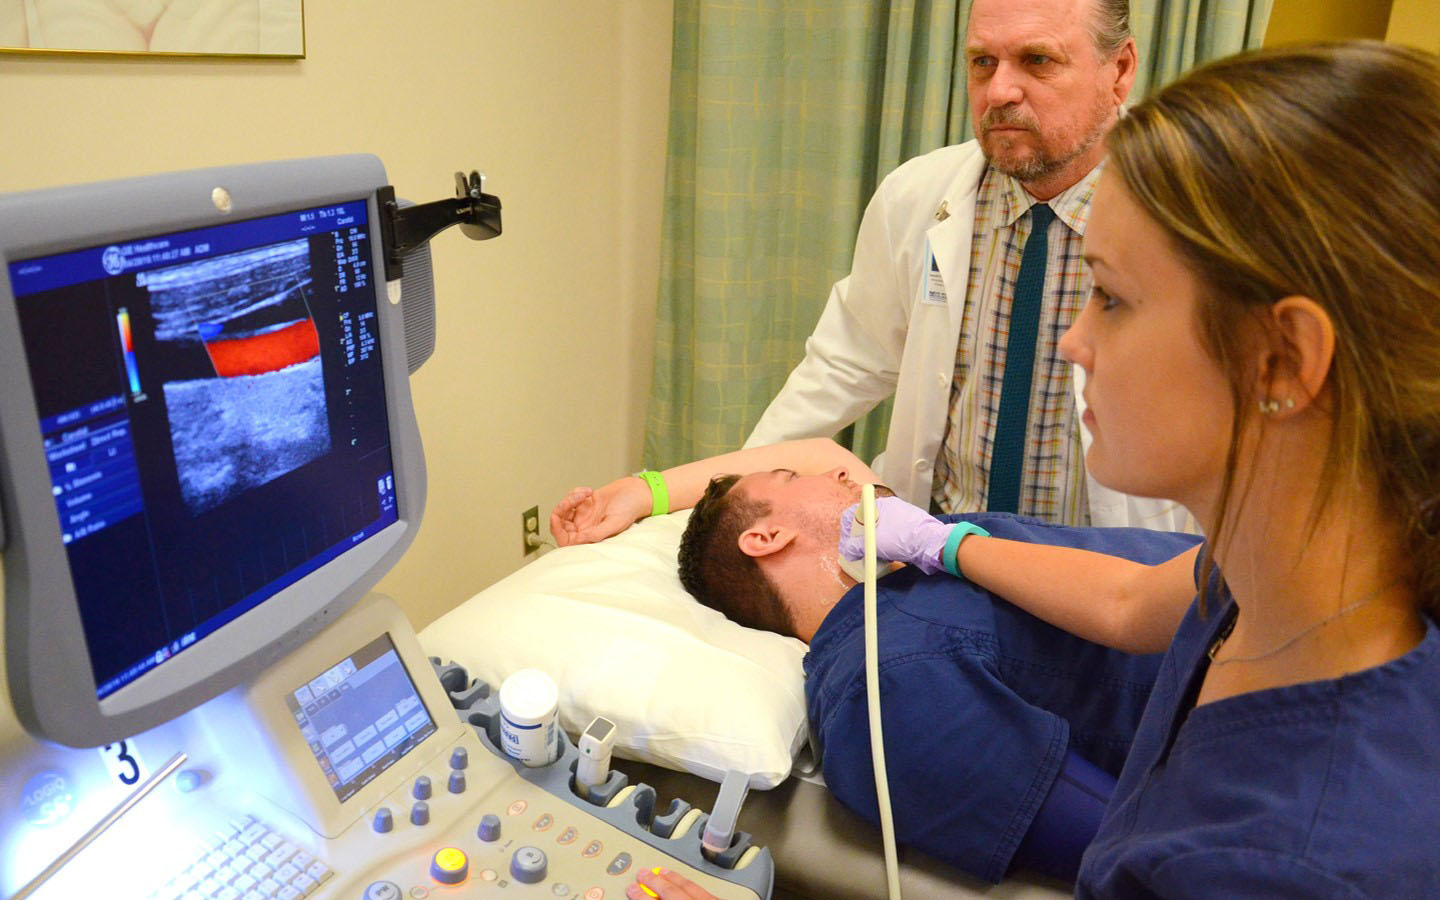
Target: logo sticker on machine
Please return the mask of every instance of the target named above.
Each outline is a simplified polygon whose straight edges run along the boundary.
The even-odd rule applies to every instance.
[[[74,809],[75,799],[69,780],[65,774],[54,770],[47,770],[31,778],[22,788],[20,803],[21,814],[31,825],[42,827],[53,825],[66,819]]]

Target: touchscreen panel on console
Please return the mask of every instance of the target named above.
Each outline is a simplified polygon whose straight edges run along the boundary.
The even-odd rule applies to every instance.
[[[338,800],[343,803],[437,730],[389,636],[382,635],[287,694],[286,701],[303,736]]]

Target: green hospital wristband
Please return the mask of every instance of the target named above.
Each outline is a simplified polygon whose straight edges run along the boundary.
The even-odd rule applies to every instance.
[[[634,474],[649,486],[652,498],[652,507],[651,516],[666,515],[669,511],[669,502],[668,493],[663,476],[659,471],[644,470]]]
[[[958,569],[957,555],[959,545],[964,538],[972,533],[981,536],[989,536],[989,532],[981,527],[970,522],[959,522],[954,524],[943,547],[941,560],[944,567],[949,573],[959,578],[965,577]]]

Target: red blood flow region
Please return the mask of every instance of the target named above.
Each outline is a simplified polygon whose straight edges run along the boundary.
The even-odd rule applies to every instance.
[[[279,370],[315,357],[319,351],[318,333],[312,320],[307,318],[277,330],[259,335],[209,341],[205,344],[217,374],[222,377],[242,375],[256,375]]]

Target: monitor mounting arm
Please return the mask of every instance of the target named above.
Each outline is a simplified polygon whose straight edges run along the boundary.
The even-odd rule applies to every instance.
[[[387,279],[394,282],[403,275],[403,257],[451,225],[459,224],[463,233],[474,240],[485,240],[501,235],[501,201],[496,195],[483,193],[485,175],[473,170],[468,177],[462,172],[455,172],[456,197],[419,205],[401,207],[392,186],[388,185],[377,190],[382,238],[386,257]]]

